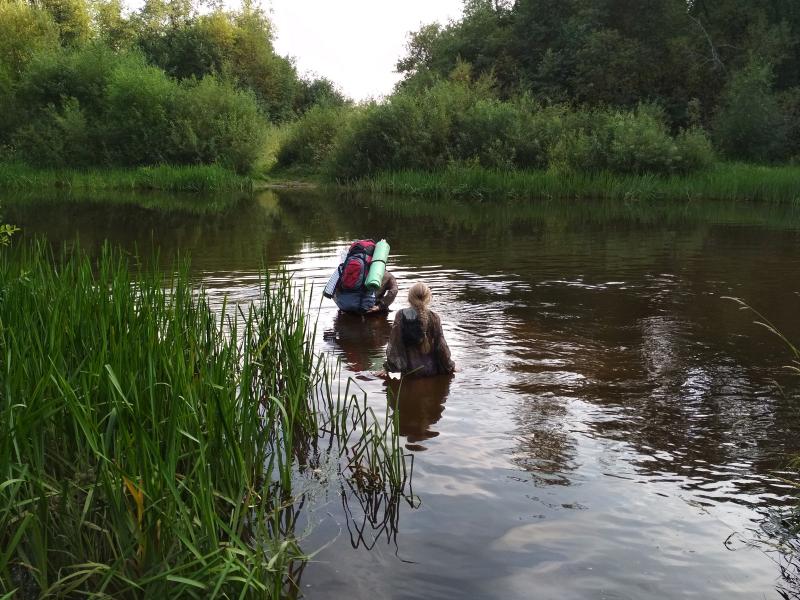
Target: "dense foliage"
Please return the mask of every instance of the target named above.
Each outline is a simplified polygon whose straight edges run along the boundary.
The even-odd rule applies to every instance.
[[[745,0],[666,0],[648,3],[645,11],[637,0],[517,0],[513,2],[466,0],[464,19],[446,26],[428,25],[411,35],[406,56],[397,63],[404,76],[401,87],[411,89],[425,88],[467,63],[475,76],[491,76],[502,99],[528,93],[543,102],[634,108],[641,102],[654,102],[664,108],[671,129],[699,125],[712,127],[720,148],[730,157],[774,160],[796,156],[798,145],[797,115],[800,84],[800,4],[792,0],[753,1]]]
[[[272,25],[263,11],[246,1],[238,12],[217,8],[205,13],[190,1],[147,0],[141,9],[127,15],[118,0],[50,0],[46,1],[0,0],[0,144],[5,155],[39,166],[186,164],[220,164],[244,173],[250,171],[263,151],[270,123],[291,120],[315,105],[335,106],[343,104],[343,98],[328,80],[303,81],[290,60],[276,54],[272,44]]]
[[[465,0],[464,18],[446,25],[428,24],[410,36],[406,55],[396,64],[403,77],[392,97],[348,113],[348,119],[322,109],[294,126],[282,161],[319,166],[343,181],[382,171],[427,170],[462,165],[501,170],[550,168],[560,171],[673,174],[708,168],[715,156],[760,163],[796,161],[800,156],[800,6],[793,0],[748,3],[743,0],[667,0],[649,3],[645,11],[638,1],[626,0]]]
[[[695,128],[683,130],[674,135],[668,129],[663,111],[652,105],[640,105],[633,109],[591,108],[578,109],[565,105],[545,105],[526,95],[503,101],[497,98],[485,82],[441,81],[423,90],[401,90],[383,103],[376,103],[354,110],[316,108],[294,125],[279,155],[280,164],[320,165],[337,179],[351,180],[382,171],[440,169],[457,163],[499,170],[552,168],[561,171],[608,171],[618,173],[683,173],[708,167],[714,158],[710,142],[702,130]]]
[[[236,11],[191,0],[147,0],[140,9],[128,13],[119,0],[0,0],[0,158],[51,167],[218,164],[248,174],[276,148],[279,167],[322,170],[339,180],[350,180],[384,170],[430,170],[459,164],[499,170],[528,169],[670,175],[704,169],[717,157],[763,163],[799,161],[800,151],[800,5],[794,0],[665,0],[648,4],[647,11],[635,0],[465,0],[464,18],[446,25],[427,25],[410,35],[407,52],[396,64],[403,78],[390,98],[360,106],[349,105],[328,79],[300,79],[292,62],[274,52],[272,25],[265,12],[248,0]]]

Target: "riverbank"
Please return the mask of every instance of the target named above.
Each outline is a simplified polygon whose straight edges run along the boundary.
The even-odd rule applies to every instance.
[[[745,201],[800,202],[800,166],[764,166],[735,163],[721,163],[708,170],[692,174],[665,177],[650,175],[621,175],[604,172],[596,173],[563,173],[551,171],[495,171],[477,167],[454,167],[435,172],[407,171],[382,173],[350,183],[348,187],[361,191],[431,197],[489,199],[493,198],[532,199],[684,200],[703,199]]]
[[[407,171],[385,172],[345,183],[333,181],[308,170],[273,170],[259,177],[242,176],[220,166],[166,166],[84,170],[64,169],[38,169],[19,164],[0,164],[0,190],[80,192],[84,193],[110,191],[141,192],[250,192],[263,189],[308,189],[327,186],[344,190],[433,198],[541,200],[601,199],[606,200],[696,200],[703,199],[792,203],[800,202],[800,165],[764,166],[739,163],[719,163],[710,169],[687,175],[660,176],[650,175],[623,175],[606,172],[592,173],[559,172],[547,170],[531,171],[499,171],[478,167],[454,166],[438,171]]]
[[[148,166],[123,168],[59,169],[40,169],[17,163],[0,163],[0,189],[17,191],[38,190],[94,191],[158,191],[183,192],[253,191],[254,181],[250,177],[239,175],[232,171],[215,165],[175,166]]]

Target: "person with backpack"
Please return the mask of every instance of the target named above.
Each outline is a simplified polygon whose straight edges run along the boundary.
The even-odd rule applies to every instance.
[[[431,289],[425,284],[420,282],[413,285],[409,291],[408,300],[411,306],[398,312],[395,317],[387,348],[387,359],[384,366],[387,372],[400,372],[403,376],[421,377],[437,375],[452,374],[455,370],[455,365],[451,358],[450,350],[444,338],[440,317],[428,308],[432,298]]]
[[[341,311],[361,315],[387,312],[398,292],[396,279],[387,269],[384,273],[380,287],[376,290],[367,289],[366,281],[376,244],[373,240],[359,240],[351,244],[345,259],[338,269],[339,275],[332,298]]]

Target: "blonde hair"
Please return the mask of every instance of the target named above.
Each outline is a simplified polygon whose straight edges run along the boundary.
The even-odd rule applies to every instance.
[[[408,295],[409,304],[416,310],[421,326],[423,333],[423,339],[421,345],[422,352],[427,353],[431,351],[431,342],[428,335],[428,325],[430,313],[428,307],[431,301],[432,295],[430,288],[425,283],[417,282],[410,289]]]

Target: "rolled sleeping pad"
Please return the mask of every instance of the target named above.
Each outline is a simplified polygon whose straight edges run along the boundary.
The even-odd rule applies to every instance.
[[[337,267],[335,271],[331,275],[323,291],[323,296],[327,298],[332,298],[334,294],[341,275],[339,268]]]
[[[364,285],[370,290],[378,290],[381,286],[385,272],[387,259],[389,255],[390,247],[387,241],[383,239],[376,244],[373,254],[371,265]]]

